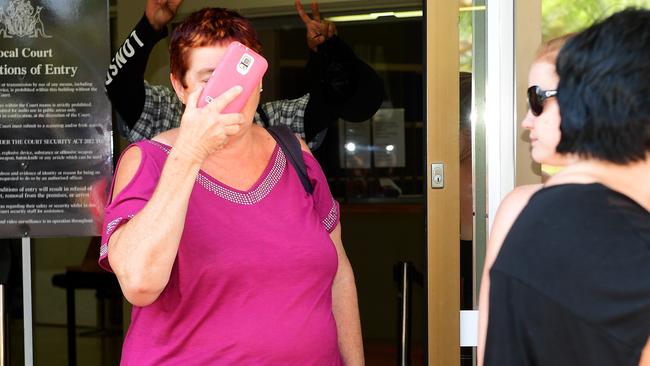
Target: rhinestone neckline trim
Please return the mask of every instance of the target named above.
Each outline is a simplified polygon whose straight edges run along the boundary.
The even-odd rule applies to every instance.
[[[196,181],[207,190],[220,197],[231,202],[244,205],[252,205],[258,203],[268,195],[273,189],[280,179],[286,166],[286,158],[281,149],[276,146],[275,158],[269,171],[251,190],[244,192],[230,188],[207,174],[201,170],[197,176]],[[170,154],[170,147],[164,144],[151,140],[147,140],[167,154]]]

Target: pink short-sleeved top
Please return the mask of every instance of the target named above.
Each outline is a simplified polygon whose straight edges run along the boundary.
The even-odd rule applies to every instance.
[[[233,189],[202,172],[198,175],[191,195],[183,233],[168,285],[155,302],[145,307],[134,306],[122,353],[121,365],[342,365],[337,342],[336,324],[333,316],[331,287],[338,266],[336,249],[329,235],[339,222],[339,206],[330,193],[325,176],[316,160],[308,153],[303,154],[310,179],[314,187],[313,195],[306,193],[295,171],[277,145],[265,170],[256,183],[247,191]],[[142,141],[135,144],[141,151],[142,160],[134,179],[107,205],[99,262],[102,267],[109,270],[107,243],[112,233],[140,211],[152,195],[169,152],[169,146],[153,141]]]

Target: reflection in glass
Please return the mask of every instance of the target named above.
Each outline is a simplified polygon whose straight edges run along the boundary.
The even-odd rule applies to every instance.
[[[411,17],[380,16],[373,20],[340,21],[336,14],[322,14],[328,19],[337,20],[338,34],[354,51],[358,57],[375,69],[383,80],[385,95],[380,110],[367,121],[352,123],[342,120],[330,128],[321,147],[313,152],[325,171],[332,193],[341,204],[343,241],[354,270],[357,284],[367,365],[395,365],[399,354],[401,334],[400,318],[402,279],[400,272],[395,270],[403,262],[408,262],[410,285],[410,353],[411,365],[424,365],[426,339],[425,292],[421,280],[426,270],[423,189],[424,152],[423,147],[423,29],[421,9],[409,9],[417,12]],[[293,97],[300,95],[305,52],[301,47],[304,37],[304,30],[300,26],[290,29],[286,27],[272,31],[277,37],[274,41],[282,45],[277,49],[282,67],[279,74],[281,97]],[[359,10],[356,15],[374,12]]]
[[[461,265],[461,310],[475,310],[487,238],[486,225],[486,170],[484,108],[485,74],[486,76],[485,0],[461,0],[459,16],[460,90],[460,128],[459,132],[460,142],[460,213],[461,231],[460,235]],[[473,365],[475,361],[475,348],[461,348],[461,365]]]

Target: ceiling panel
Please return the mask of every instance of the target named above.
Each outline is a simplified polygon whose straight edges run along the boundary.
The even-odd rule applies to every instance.
[[[180,10],[181,15],[186,14],[203,7],[213,6],[217,6],[236,9],[246,16],[251,17],[291,15],[296,13],[292,0],[220,0],[216,5],[214,0],[185,0]],[[422,8],[422,1],[406,0],[318,0],[320,10],[324,14],[330,15],[333,13],[339,14],[346,13],[354,13],[373,10],[390,10]],[[308,11],[310,6],[311,1],[303,1],[303,5]]]

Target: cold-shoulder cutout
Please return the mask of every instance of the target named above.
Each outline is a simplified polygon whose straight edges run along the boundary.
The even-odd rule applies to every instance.
[[[114,197],[118,196],[133,180],[141,168],[142,164],[142,152],[137,145],[129,145],[122,154],[115,169],[115,177],[109,198],[107,203],[110,204]]]
[[[112,235],[119,227],[127,222],[137,214],[144,206],[155,190],[166,155],[154,142],[144,140],[134,143],[125,149],[118,162],[107,205],[105,209],[99,262],[100,266],[107,270],[111,270],[108,260],[108,243]]]

